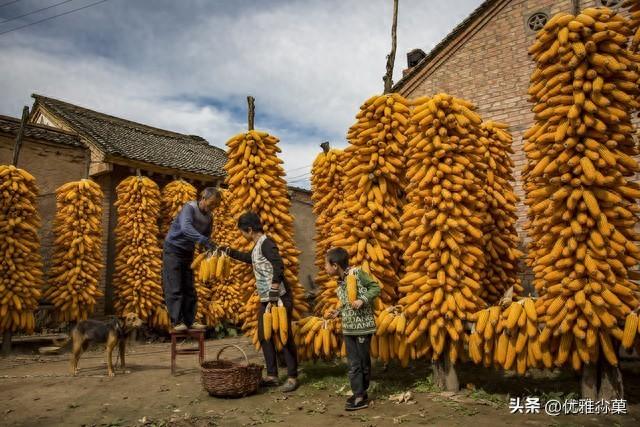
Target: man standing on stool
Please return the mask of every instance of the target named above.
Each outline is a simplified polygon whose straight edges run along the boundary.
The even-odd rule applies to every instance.
[[[199,201],[191,201],[185,204],[179,214],[173,221],[164,242],[163,255],[163,282],[165,302],[167,307],[174,331],[183,332],[190,328],[203,330],[207,327],[195,321],[197,296],[194,285],[194,278],[191,266],[194,256],[195,246],[197,242],[207,249],[216,248],[209,238],[212,227],[212,217],[211,213],[217,206],[220,200],[220,196],[217,188],[211,187],[204,189]]]

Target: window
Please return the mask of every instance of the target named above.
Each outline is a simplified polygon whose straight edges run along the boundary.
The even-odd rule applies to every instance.
[[[622,3],[622,0],[599,0],[600,5],[606,7],[614,8],[618,6]]]

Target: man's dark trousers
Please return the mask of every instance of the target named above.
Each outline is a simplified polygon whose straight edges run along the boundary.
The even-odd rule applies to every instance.
[[[193,253],[187,252],[165,245],[163,253],[163,282],[165,302],[173,325],[184,323],[188,326],[192,325],[195,319],[197,304],[197,296],[194,284],[194,276],[191,268],[191,264],[193,260]]]

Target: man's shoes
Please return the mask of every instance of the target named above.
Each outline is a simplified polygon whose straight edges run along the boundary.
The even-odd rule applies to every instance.
[[[368,408],[368,400],[363,398],[359,398],[361,399],[356,399],[351,403],[347,403],[346,407],[345,405],[345,410],[350,411],[355,411],[363,409]]]
[[[292,392],[296,390],[297,389],[299,384],[298,383],[297,379],[295,379],[289,378],[285,383],[280,389],[281,392],[286,393]]]
[[[206,329],[206,325],[204,325],[198,322],[194,322],[191,326],[190,329],[200,330],[204,330]]]
[[[173,327],[173,331],[176,332],[184,332],[188,330],[187,326],[182,322],[174,326]]]
[[[353,395],[349,397],[348,397],[346,401],[346,403],[347,405],[352,404],[355,402],[356,397],[357,396]],[[363,396],[365,401],[368,401],[368,395],[366,391]]]

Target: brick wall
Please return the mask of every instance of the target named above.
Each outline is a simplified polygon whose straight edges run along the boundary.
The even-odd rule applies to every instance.
[[[19,157],[18,167],[25,169],[35,177],[39,192],[37,199],[37,208],[42,220],[42,226],[39,231],[43,258],[45,265],[45,275],[49,268],[53,247],[54,236],[53,231],[53,222],[56,210],[55,190],[64,183],[82,178],[85,167],[85,148],[66,146],[58,144],[53,145],[45,142],[25,137]],[[9,164],[12,159],[15,137],[11,135],[0,134],[0,164]]]
[[[536,11],[544,11],[551,15],[563,11],[571,13],[572,0],[513,0],[502,2],[501,8],[479,28],[468,33],[466,41],[459,43],[456,39],[445,48],[451,50],[441,59],[437,58],[427,67],[429,71],[418,79],[408,79],[399,92],[411,99],[443,92],[472,101],[477,107],[484,120],[491,119],[509,124],[514,139],[515,189],[522,201],[523,195],[521,175],[526,159],[523,150],[523,132],[533,124],[531,105],[526,101],[530,75],[535,65],[526,52],[535,39],[535,34],[526,27],[526,18]],[[518,229],[521,239],[526,242],[526,236],[521,227],[526,220],[526,207],[521,201],[518,206]],[[596,0],[581,1],[581,8],[596,6]],[[531,277],[528,273],[525,281]]]

